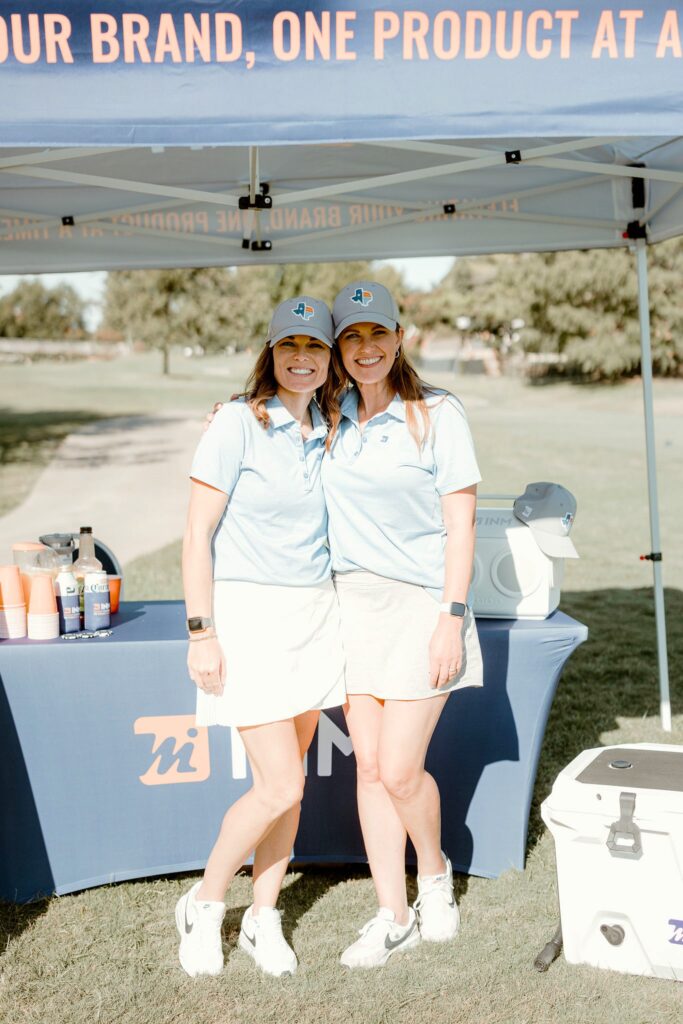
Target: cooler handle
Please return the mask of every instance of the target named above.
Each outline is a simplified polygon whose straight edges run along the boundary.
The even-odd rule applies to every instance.
[[[636,794],[631,792],[620,792],[620,810],[621,816],[619,820],[612,823],[606,844],[612,856],[638,859],[642,854],[642,847],[640,830],[633,820],[635,808]]]

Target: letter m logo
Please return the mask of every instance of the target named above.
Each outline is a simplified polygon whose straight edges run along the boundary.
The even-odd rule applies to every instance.
[[[208,728],[195,726],[195,715],[154,716],[140,717],[133,722],[135,735],[152,735],[153,739],[151,746],[149,766],[143,775],[139,776],[141,782],[146,785],[154,785],[205,781],[210,775]]]
[[[673,933],[668,941],[673,944],[683,946],[683,920],[670,919],[668,923],[673,929]]]

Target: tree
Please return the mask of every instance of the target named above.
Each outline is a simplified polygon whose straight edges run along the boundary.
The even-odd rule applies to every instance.
[[[402,283],[400,276],[390,268],[381,268],[375,273],[368,263],[358,261],[350,263],[269,265],[263,267],[203,268],[158,270],[118,271],[108,274],[103,315],[103,326],[142,342],[147,346],[160,349],[163,355],[163,372],[168,374],[170,349],[177,344],[201,344],[206,351],[219,351],[230,345],[240,349],[263,343],[274,307],[281,301],[296,294],[311,294],[331,304],[336,294],[347,281],[361,277],[381,280],[401,297]]]
[[[23,338],[56,340],[85,338],[88,333],[84,321],[85,302],[69,284],[60,284],[49,290],[38,278],[21,280],[12,291],[0,298],[0,336],[8,338]]]
[[[562,362],[549,364],[546,372],[593,381],[614,380],[640,373],[640,343],[634,254],[625,249],[493,256],[457,260],[452,271],[432,295],[419,301],[416,318],[420,324],[434,329],[444,325],[453,326],[457,315],[470,316],[472,331],[489,331],[498,342],[509,334],[512,320],[518,318],[526,323],[520,333],[521,343],[526,352],[550,352],[563,356]],[[683,261],[683,238],[648,247],[653,363],[656,375],[681,375],[683,371],[683,310],[679,298]]]

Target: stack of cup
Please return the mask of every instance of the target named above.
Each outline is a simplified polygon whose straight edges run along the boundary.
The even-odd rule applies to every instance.
[[[0,639],[16,639],[25,637],[27,633],[27,616],[21,577],[19,567],[15,565],[0,566]]]
[[[51,575],[45,574],[34,574],[32,578],[27,620],[28,620],[28,639],[55,639],[59,637],[59,617],[53,579]]]

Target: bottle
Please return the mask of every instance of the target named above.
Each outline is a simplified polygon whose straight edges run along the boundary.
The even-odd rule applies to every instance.
[[[94,539],[92,535],[92,527],[81,527],[79,539],[79,556],[73,565],[72,570],[78,584],[80,615],[84,616],[84,588],[85,574],[91,572],[102,571],[102,564],[95,556]]]
[[[96,630],[108,628],[110,624],[110,601],[109,588],[106,571],[88,572],[85,577],[84,590],[84,630]]]
[[[62,570],[57,577],[56,585],[60,630],[62,634],[74,632],[78,632],[80,627],[80,615],[78,589],[78,585],[75,577],[71,571]]]

